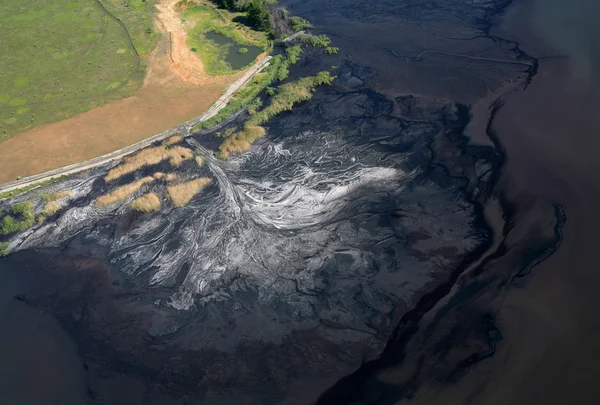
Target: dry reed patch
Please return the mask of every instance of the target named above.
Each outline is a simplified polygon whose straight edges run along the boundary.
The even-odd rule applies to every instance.
[[[99,206],[106,206],[122,200],[126,198],[130,195],[137,191],[142,186],[147,183],[153,182],[155,179],[149,176],[141,179],[136,182],[125,185],[116,189],[109,193],[99,197],[96,200],[96,204]]]
[[[249,150],[253,142],[264,136],[266,132],[263,127],[256,125],[247,125],[242,131],[226,139],[219,148],[219,153],[221,157],[225,158],[229,157],[233,153],[240,153]]]
[[[64,190],[62,191],[57,192],[50,194],[44,195],[44,197],[43,197],[45,201],[55,201],[60,199],[67,198],[72,196],[72,191],[70,190]]]
[[[61,208],[61,204],[60,204],[56,201],[48,201],[44,206],[42,210],[42,214],[46,216],[50,216],[53,215],[58,212]]]
[[[111,181],[133,172],[145,166],[157,164],[168,159],[173,166],[178,166],[185,160],[190,159],[195,155],[190,149],[179,146],[175,146],[167,149],[165,146],[159,146],[145,149],[130,157],[127,157],[122,164],[110,170],[105,177],[105,181]]]
[[[156,194],[152,193],[148,193],[138,198],[131,203],[131,208],[137,211],[148,213],[148,212],[157,211],[161,206],[160,200]]]
[[[212,181],[210,178],[199,178],[188,182],[182,183],[172,186],[168,186],[167,189],[169,195],[175,207],[181,207],[187,204],[197,193],[201,189]]]
[[[204,158],[203,158],[200,156],[196,156],[195,160],[198,166],[201,167],[204,163]]]
[[[46,202],[42,210],[42,214],[46,216],[53,215],[61,209],[61,205],[58,200],[72,197],[72,190],[64,190],[50,194],[48,194],[43,196],[44,201]]]
[[[176,174],[172,173],[168,173],[166,174],[161,172],[157,172],[153,174],[153,177],[158,180],[161,179],[163,179],[169,182],[169,181],[173,181],[177,179],[178,177]]]
[[[174,135],[167,139],[166,143],[168,146],[176,144],[182,141],[183,140],[183,136],[179,135]]]

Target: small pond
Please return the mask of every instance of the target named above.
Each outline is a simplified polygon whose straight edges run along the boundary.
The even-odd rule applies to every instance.
[[[252,63],[258,55],[264,51],[259,47],[248,45],[240,45],[233,40],[221,34],[214,32],[209,32],[205,34],[206,39],[207,39],[226,49],[225,60],[231,67],[234,70],[239,70]],[[241,51],[239,50],[245,48],[248,52]]]

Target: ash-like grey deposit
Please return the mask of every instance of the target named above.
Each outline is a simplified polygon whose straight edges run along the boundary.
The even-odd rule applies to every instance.
[[[166,164],[148,167],[108,185],[103,178],[109,166],[50,187],[53,191],[68,189],[75,193],[55,217],[10,240],[13,253],[0,261],[6,275],[27,274],[36,281],[17,295],[20,302],[51,314],[74,341],[82,364],[86,400],[94,404],[308,404],[332,387],[321,403],[347,403],[335,394],[337,381],[356,372],[361,382],[373,375],[364,365],[401,361],[394,348],[422,314],[444,298],[462,273],[493,255],[497,261],[505,252],[504,239],[516,212],[495,190],[505,156],[486,126],[503,94],[524,88],[535,72],[536,60],[524,54],[515,43],[488,35],[488,29],[510,1],[384,1],[371,4],[350,0],[331,2],[290,2],[289,8],[314,21],[341,49],[339,56],[326,59],[316,51],[307,53],[292,75],[301,76],[331,64],[338,65],[334,85],[319,89],[312,100],[268,122],[267,135],[247,152],[225,161],[213,157],[216,130],[191,135],[183,142],[206,158],[202,168],[188,160],[177,170],[187,175],[210,177],[213,181],[186,206],[178,209],[164,203],[160,212],[144,214],[131,211],[130,199],[107,208],[97,206],[94,199],[117,186],[170,167]],[[554,231],[526,239],[541,252],[556,240]],[[460,368],[464,357],[447,360],[444,373]],[[164,197],[164,180],[143,188]],[[389,398],[401,398],[411,391],[403,385],[390,394]],[[507,281],[523,265],[515,264],[498,279]],[[467,132],[488,142],[478,146],[468,140]],[[28,198],[27,194],[1,205],[5,206]],[[246,116],[240,115],[230,126],[240,125]]]

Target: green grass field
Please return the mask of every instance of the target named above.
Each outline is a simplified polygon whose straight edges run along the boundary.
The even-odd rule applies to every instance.
[[[100,0],[107,10],[119,18],[127,28],[138,53],[142,58],[146,57],[155,47],[157,39],[157,34],[153,25],[153,16],[155,12],[154,4],[155,0]]]
[[[248,50],[239,52],[243,47],[252,46],[266,50],[268,46],[267,38],[265,33],[256,31],[238,22],[234,22],[235,17],[242,18],[244,14],[217,8],[207,3],[206,5],[200,5],[189,9],[183,12],[182,18],[188,30],[188,44],[191,49],[196,52],[203,62],[205,71],[211,75],[230,74],[240,69],[233,69],[226,59],[226,55],[230,52],[230,47],[237,47],[239,55],[244,55]],[[227,45],[206,39],[208,33],[220,34],[229,40]],[[251,64],[255,60],[251,59],[244,67]]]
[[[127,96],[139,87],[143,80],[145,67],[136,54],[143,58],[154,46],[157,38],[152,25],[152,0],[100,0],[105,9],[123,22],[132,39],[136,52],[132,48],[123,28],[100,7],[95,0],[20,0],[0,2],[0,56],[0,141],[42,124],[68,118],[112,100]]]

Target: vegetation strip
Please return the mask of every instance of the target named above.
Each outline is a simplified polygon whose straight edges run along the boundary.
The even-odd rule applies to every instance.
[[[108,182],[115,180],[125,175],[132,173],[145,166],[157,164],[165,160],[169,160],[169,163],[173,166],[179,166],[185,160],[193,158],[194,154],[190,149],[180,146],[168,147],[164,145],[145,149],[130,157],[126,158],[124,162],[109,171],[104,178]]]
[[[282,112],[291,110],[295,104],[309,100],[318,86],[331,84],[335,78],[329,71],[322,71],[313,76],[305,77],[294,82],[286,83],[273,92],[273,97],[269,105],[251,115],[250,119],[245,124],[243,130],[226,138],[226,139],[219,148],[218,155],[221,158],[227,158],[233,153],[243,152],[249,149],[252,143],[265,135],[265,130],[260,125],[266,122],[274,116]]]

